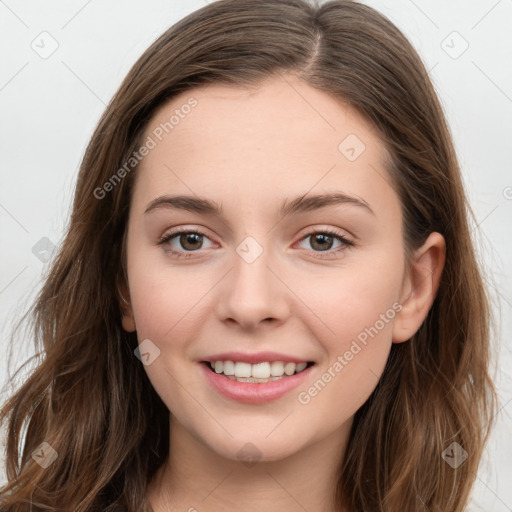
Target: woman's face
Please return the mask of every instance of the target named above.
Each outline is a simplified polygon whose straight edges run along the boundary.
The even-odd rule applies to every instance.
[[[385,151],[375,131],[355,112],[346,105],[286,74],[284,79],[270,79],[253,91],[218,85],[200,87],[180,94],[159,110],[149,124],[143,139],[147,149],[137,172],[130,211],[127,242],[128,285],[132,312],[122,317],[125,330],[137,330],[144,366],[153,386],[172,413],[172,422],[218,455],[232,459],[247,457],[276,461],[323,440],[348,434],[354,413],[366,401],[382,374],[394,337],[394,325],[405,297],[401,205],[384,167]],[[261,378],[302,371],[265,382],[237,382],[232,374]],[[231,361],[217,364],[217,374],[206,362]],[[173,236],[177,230],[200,232]]]

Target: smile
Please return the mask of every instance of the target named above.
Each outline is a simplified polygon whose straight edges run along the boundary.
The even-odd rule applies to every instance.
[[[239,382],[262,383],[269,382],[297,374],[305,370],[308,365],[312,365],[314,363],[300,362],[301,363],[279,361],[263,362],[252,364],[245,362],[225,360],[227,361],[221,361],[207,362],[213,372],[218,374],[222,374],[231,380],[235,380]]]
[[[252,363],[228,360],[217,360],[213,361],[203,361],[198,364],[206,383],[216,392],[229,400],[249,404],[261,404],[277,400],[289,393],[304,382],[315,368],[316,363],[302,361],[298,362],[268,361]]]

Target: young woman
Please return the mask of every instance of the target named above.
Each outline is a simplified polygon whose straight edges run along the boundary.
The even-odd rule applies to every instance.
[[[35,338],[45,356],[35,371],[4,405],[0,419],[8,422],[7,477],[1,510],[12,511],[214,511],[259,510],[456,512],[464,510],[493,417],[496,396],[488,374],[490,308],[468,228],[467,203],[448,127],[426,71],[414,49],[397,28],[372,8],[345,0],[314,5],[304,0],[219,0],[191,14],[166,31],[138,60],[111,101],[90,141],[80,169],[68,232],[34,307]]]

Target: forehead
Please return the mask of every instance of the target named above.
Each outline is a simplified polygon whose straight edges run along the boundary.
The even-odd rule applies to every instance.
[[[220,204],[242,204],[250,208],[277,205],[283,197],[293,197],[309,193],[339,190],[364,197],[366,201],[384,207],[389,200],[397,201],[384,165],[386,152],[381,140],[365,119],[346,103],[289,75],[267,79],[256,87],[244,88],[218,84],[193,88],[174,97],[155,113],[145,130],[144,139],[151,138],[155,144],[139,165],[134,201],[147,201],[165,193],[176,193],[211,197]]]

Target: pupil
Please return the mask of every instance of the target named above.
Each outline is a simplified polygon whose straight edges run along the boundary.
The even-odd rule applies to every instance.
[[[320,242],[319,248],[322,250],[329,249],[332,244],[332,236],[328,235],[320,234],[314,236],[312,245],[314,246],[319,240],[324,242]],[[331,244],[328,243],[330,238]],[[326,241],[328,246],[330,247],[326,247],[326,242],[325,244]]]
[[[188,247],[188,248],[192,249],[196,249],[199,247],[194,247],[194,242],[200,245],[200,237],[202,236],[196,233],[187,233],[189,234],[182,235],[180,238],[180,242],[182,246],[182,247],[186,248],[189,243],[189,239],[191,241],[192,247]]]

